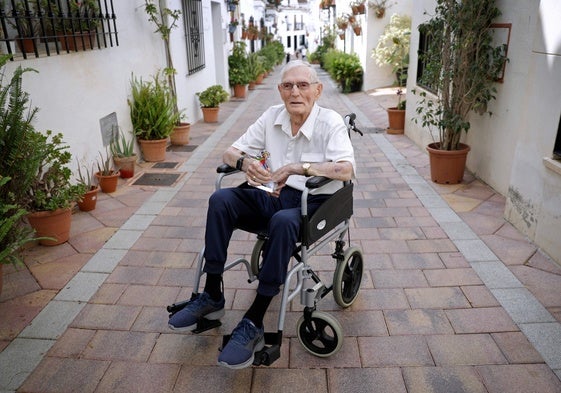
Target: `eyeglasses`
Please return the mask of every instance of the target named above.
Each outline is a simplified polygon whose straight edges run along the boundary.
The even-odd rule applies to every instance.
[[[316,84],[319,82],[294,82],[296,83],[288,82],[283,82],[278,85],[284,90],[287,91],[291,91],[295,85],[299,90],[303,91],[308,90],[312,84]]]

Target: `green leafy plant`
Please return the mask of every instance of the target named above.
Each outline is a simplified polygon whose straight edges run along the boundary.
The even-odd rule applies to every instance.
[[[135,155],[134,148],[134,138],[128,139],[123,133],[119,133],[110,143],[110,148],[111,154],[115,157],[131,157]]]
[[[265,71],[264,64],[264,56],[257,52],[249,54],[247,58],[247,67],[249,75],[251,79],[250,81],[254,81]]]
[[[138,139],[151,140],[155,140],[167,138],[173,130],[175,124],[177,124],[180,118],[180,114],[176,112],[175,101],[169,87],[166,82],[161,73],[157,73],[150,81],[146,81],[141,78],[131,76],[131,97],[128,101],[133,129],[133,133]]]
[[[63,137],[62,133],[55,133],[48,129],[45,134],[37,132],[33,134],[35,148],[38,150],[42,158],[40,162],[39,167],[30,187],[27,191],[26,206],[32,211],[52,211],[62,208],[69,208],[85,191],[85,186],[81,184],[71,184],[72,171],[68,166],[71,160],[72,156],[68,150],[69,146],[63,142]]]
[[[229,76],[229,82],[231,86],[238,85],[243,85],[248,84],[251,80],[248,68],[248,58],[246,52],[246,43],[242,41],[235,41],[232,51],[232,54],[228,56]]]
[[[60,19],[55,27],[57,31],[68,33],[79,33],[92,31],[100,24],[101,20],[99,5],[97,0],[69,0],[68,3],[67,16],[56,19]],[[51,12],[56,15],[56,14],[63,15],[57,10],[59,10],[56,2],[52,1],[52,4],[48,6],[43,6],[44,12]]]
[[[22,245],[38,239],[33,236],[33,230],[22,223],[22,219],[27,213],[27,211],[15,204],[7,204],[4,200],[0,200],[0,264],[7,264],[11,263],[15,265],[22,262],[21,251]],[[8,177],[2,177],[0,174],[0,191],[11,179]]]
[[[97,173],[101,176],[109,176],[113,175],[117,173],[118,172],[114,169],[112,160],[110,155],[107,151],[105,158],[101,152],[99,152],[99,158],[96,163],[97,169]]]
[[[83,185],[85,186],[85,190],[86,192],[94,188],[95,187],[93,181],[93,165],[91,170],[89,167],[78,162],[77,171],[77,177],[78,183]]]
[[[221,85],[214,85],[209,87],[203,91],[195,94],[199,97],[201,107],[206,108],[214,108],[219,107],[220,103],[228,101],[229,94],[225,91]]]
[[[363,71],[362,66],[358,57],[356,54],[349,54],[333,49],[324,54],[324,67],[334,81],[335,80],[341,86],[343,93],[347,93],[360,90],[363,82]]]
[[[431,87],[435,95],[422,91],[418,92],[421,99],[416,109],[417,116],[414,120],[430,130],[434,138],[433,129],[436,129],[438,148],[442,150],[458,150],[462,135],[470,129],[469,114],[473,111],[480,113],[488,113],[487,104],[495,98],[496,91],[495,82],[506,61],[506,49],[504,45],[494,46],[490,24],[501,14],[494,0],[474,0],[467,2],[456,0],[437,0],[435,14],[425,23],[418,28],[430,36],[430,43],[426,51],[420,54],[420,60],[425,64],[419,85]]]

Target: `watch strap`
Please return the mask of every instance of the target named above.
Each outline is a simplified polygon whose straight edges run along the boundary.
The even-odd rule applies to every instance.
[[[236,163],[236,169],[240,171],[242,171],[243,166],[243,162],[245,158],[245,155],[241,155],[238,159]]]

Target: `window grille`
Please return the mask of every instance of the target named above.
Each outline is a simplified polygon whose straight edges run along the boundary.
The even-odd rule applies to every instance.
[[[118,46],[118,40],[115,14],[112,0],[5,0],[0,3],[0,52],[13,55],[11,60],[32,57],[36,58],[58,54],[90,50]]]
[[[429,46],[434,44],[433,36],[434,32],[431,32],[426,25],[421,25],[419,28],[419,41],[418,56],[417,71],[416,84],[435,94],[436,92],[433,86],[435,81],[431,79],[437,76],[431,74],[426,66],[429,61],[426,57]]]
[[[183,0],[183,11],[185,31],[188,69],[188,74],[190,75],[199,71],[205,68],[205,57],[204,42],[202,2],[201,0]]]

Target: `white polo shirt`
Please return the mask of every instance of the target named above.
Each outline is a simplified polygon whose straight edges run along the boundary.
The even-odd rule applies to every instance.
[[[290,116],[283,103],[267,109],[232,146],[251,156],[258,156],[264,149],[270,153],[270,163],[272,171],[291,163],[299,162],[306,163],[337,162],[346,161],[351,163],[353,167],[353,178],[356,173],[356,166],[353,147],[350,140],[347,129],[341,116],[333,110],[321,107],[315,104],[309,116],[298,132],[296,136],[292,136],[290,120]],[[287,185],[299,190],[304,190],[307,177],[299,175],[291,175],[287,181]],[[330,194],[341,188],[341,182],[336,181],[318,189],[312,190],[310,194]]]

